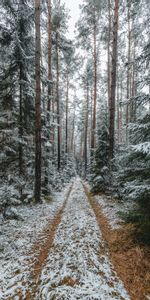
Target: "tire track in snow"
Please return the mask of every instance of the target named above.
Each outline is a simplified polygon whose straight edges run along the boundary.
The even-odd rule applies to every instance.
[[[92,208],[89,203],[80,179],[78,178],[75,183],[65,209],[54,240],[53,246],[50,250],[48,258],[41,275],[39,291],[36,295],[35,299],[40,300],[99,300],[128,300],[130,299],[122,283],[117,276],[110,261],[109,260],[106,246],[99,229],[95,215]],[[101,250],[101,256],[99,256],[100,248]]]
[[[66,205],[73,187],[72,183],[68,191],[64,201],[63,205],[60,210],[44,231],[42,232],[41,236],[41,240],[37,242],[32,250],[32,253],[35,253],[36,259],[32,266],[31,267],[32,270],[30,276],[31,281],[26,283],[28,285],[28,289],[24,296],[21,291],[22,290],[18,291],[17,295],[10,299],[30,300],[35,299],[35,295],[38,289],[39,285],[39,278],[40,276],[46,260],[48,256],[51,247],[52,247],[55,235],[56,232],[60,222]]]

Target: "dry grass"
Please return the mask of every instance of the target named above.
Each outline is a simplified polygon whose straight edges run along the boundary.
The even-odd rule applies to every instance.
[[[73,287],[78,284],[79,284],[79,280],[71,278],[72,277],[67,276],[63,278],[58,284],[59,285],[53,284],[51,285],[51,289],[52,287],[53,289],[59,286],[61,286],[65,285]]]
[[[104,240],[107,242],[109,250],[111,260],[118,275],[123,281],[125,286],[129,293],[132,300],[143,300],[147,299],[146,295],[150,294],[150,248],[147,246],[138,245],[135,238],[136,232],[136,227],[131,224],[123,225],[121,229],[113,230],[110,227],[107,219],[103,213],[99,205],[91,194],[88,190],[86,186],[84,186],[85,192],[94,211],[100,228],[102,232]]]

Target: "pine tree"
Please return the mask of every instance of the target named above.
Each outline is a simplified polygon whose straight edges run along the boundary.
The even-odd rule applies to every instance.
[[[128,216],[128,220],[137,222],[145,225],[149,225],[150,211],[150,176],[149,178],[150,170],[150,116],[147,112],[142,117],[138,119],[137,123],[129,124],[129,140],[131,144],[125,149],[121,155],[116,157],[117,173],[117,180],[119,188],[119,194],[121,198],[125,201],[132,201],[138,204],[137,209],[134,209]]]
[[[33,128],[33,115],[34,111],[33,102],[33,96],[34,92],[32,87],[33,81],[33,51],[34,47],[33,42],[32,28],[33,24],[33,10],[32,6],[28,5],[28,1],[24,0],[20,0],[17,4],[9,1],[1,1],[1,10],[4,18],[0,25],[0,29],[1,37],[0,41],[1,45],[1,51],[2,62],[1,60],[2,71],[0,75],[0,86],[1,114],[3,119],[2,132],[7,132],[7,137],[4,141],[3,146],[3,153],[8,147],[13,155],[13,159],[10,160],[10,155],[6,150],[6,155],[3,161],[4,165],[6,162],[4,178],[10,173],[11,173],[13,177],[12,182],[15,181],[15,185],[19,191],[21,196],[29,182],[26,178],[28,173],[30,179],[31,171],[28,165],[30,155],[28,151],[28,147],[31,148],[28,136],[31,132]],[[11,131],[7,131],[9,121],[11,125]],[[34,164],[31,161],[32,169]],[[31,189],[32,184],[30,186]]]
[[[97,146],[95,151],[94,160],[92,168],[91,183],[92,187],[91,191],[95,193],[98,192],[106,192],[109,186],[109,180],[110,182],[109,173],[109,147],[108,138],[109,134],[108,131],[108,127],[107,114],[106,109],[102,109],[102,114],[103,118],[102,119],[100,123],[99,121],[98,131],[97,136],[98,134],[98,139]]]

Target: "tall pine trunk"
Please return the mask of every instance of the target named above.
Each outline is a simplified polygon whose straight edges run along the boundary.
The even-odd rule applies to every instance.
[[[35,58],[35,70],[36,88],[35,109],[35,201],[40,203],[41,199],[41,77],[40,66],[41,50],[41,46],[40,25],[40,0],[35,0],[35,27],[36,41],[35,45],[36,49]]]
[[[113,41],[112,60],[112,64],[111,83],[110,104],[109,123],[109,156],[110,160],[113,158],[114,154],[114,148],[115,124],[115,106],[116,88],[116,79],[117,61],[117,54],[118,28],[119,10],[119,0],[115,0],[114,18],[113,33]]]
[[[51,109],[51,106],[52,108],[51,104],[52,100],[51,102],[52,92],[52,63],[51,59],[52,55],[52,31],[51,14],[51,0],[48,0],[48,106],[47,108],[50,113]]]
[[[20,82],[19,84],[20,94],[19,98],[20,96],[19,103],[19,176],[22,176],[23,174],[23,149],[22,145],[23,131],[23,106],[22,108],[23,102],[22,104],[23,100],[23,97],[22,84],[21,80],[23,80],[23,72],[22,65],[20,62],[20,68],[19,72],[20,70],[19,78]],[[22,190],[21,193],[22,195]]]
[[[108,47],[107,52],[108,57],[107,66],[107,72],[108,74],[107,79],[108,95],[108,110],[109,112],[110,104],[110,96],[111,80],[111,73],[110,58],[110,50],[111,34],[111,20],[110,5],[110,0],[108,0],[108,40],[107,49]]]
[[[48,95],[47,112],[47,117],[48,127],[50,124],[50,113],[52,109],[52,103],[51,105],[52,99],[52,68],[51,64],[52,64],[51,58],[52,54],[52,32],[51,15],[51,0],[48,0]],[[45,159],[45,178],[44,182],[45,190],[45,195],[47,195],[49,191],[48,190],[48,168],[49,162],[48,164],[48,159],[50,155],[50,150],[46,150],[47,157]],[[50,141],[51,139],[51,132],[48,132],[48,137]]]
[[[95,16],[93,32],[93,37],[94,49],[94,53],[93,57],[94,61],[94,86],[93,103],[93,113],[92,124],[92,128],[91,145],[91,150],[92,150],[91,154],[93,155],[93,151],[96,145],[96,113],[97,91],[97,51],[96,34],[96,16]]]
[[[74,107],[74,112],[72,126],[71,142],[70,150],[72,154],[73,153],[75,148],[74,136],[75,130],[75,109]]]
[[[85,175],[86,177],[87,167],[87,159],[88,159],[87,155],[87,151],[88,137],[88,115],[89,111],[88,113],[89,109],[89,90],[88,81],[87,79],[86,94],[86,112],[85,127],[85,136],[84,149],[84,153],[85,169]]]
[[[128,24],[128,58],[127,75],[127,100],[128,102],[131,95],[130,93],[131,89],[130,87],[131,77],[131,70],[130,72],[131,66],[131,29],[130,12],[130,5],[128,0],[128,10],[127,14]],[[130,107],[129,103],[127,103],[126,108],[126,143],[128,143],[128,126],[130,114]]]
[[[133,99],[136,95],[136,53],[135,42],[134,40],[133,49],[133,59],[132,74],[132,90],[131,95]],[[136,122],[136,103],[135,99],[134,101],[132,100],[131,106],[130,117],[130,121],[132,122]]]
[[[66,131],[65,129],[66,133],[66,138],[65,149],[66,155],[68,152],[68,108],[69,94],[69,80],[68,71],[67,73],[67,81],[66,96],[66,122],[65,127]]]
[[[58,126],[57,133],[57,148],[58,162],[58,166],[57,164],[58,171],[60,170],[61,162],[61,153],[60,136],[60,109],[59,92],[59,54],[58,37],[58,32],[56,32],[56,74],[57,72],[56,77],[56,89],[57,105],[57,121],[58,125],[56,126]]]

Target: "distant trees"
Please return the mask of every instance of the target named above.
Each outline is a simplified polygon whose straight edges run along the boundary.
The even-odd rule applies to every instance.
[[[100,14],[102,5],[103,4],[98,1],[89,0],[87,1],[83,1],[83,3],[81,6],[81,17],[77,24],[78,32],[78,39],[82,49],[83,47],[85,51],[86,49],[86,55],[87,57],[91,57],[91,62],[93,65],[93,77],[92,98],[92,107],[91,118],[92,122],[91,133],[91,153],[93,156],[93,152],[96,146],[96,118],[97,96],[97,84],[98,78],[97,80],[98,72],[98,41],[97,39],[99,31],[99,26]]]

